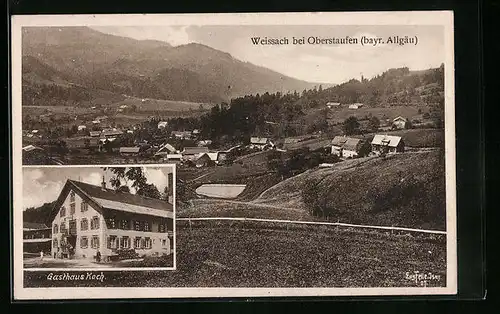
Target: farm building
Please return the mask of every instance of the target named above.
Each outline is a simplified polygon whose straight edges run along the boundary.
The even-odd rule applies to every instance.
[[[89,133],[91,137],[99,137],[101,135],[101,131],[90,131]]]
[[[214,161],[213,156],[208,155],[210,154],[214,155],[213,154],[217,155],[217,153],[204,153],[198,157],[195,164],[196,164],[196,167],[203,167],[214,166],[216,163],[217,158],[216,156]]]
[[[185,160],[191,160],[193,161],[198,159],[202,154],[210,152],[209,151],[207,147],[185,147],[181,153],[183,157],[182,159]]]
[[[84,125],[79,125],[77,128],[79,132],[86,130],[87,127]]]
[[[192,132],[193,135],[197,135],[200,134],[200,130],[198,129],[194,129]]]
[[[98,120],[93,120],[92,122],[94,125],[99,124],[100,124],[100,121]]]
[[[107,188],[103,178],[101,187],[73,180],[67,180],[51,212],[52,246],[51,255],[55,258],[85,258],[92,259],[99,252],[104,260],[117,256],[121,250],[133,250],[140,255],[157,255],[170,254],[172,246],[173,216],[173,205],[165,201]]]
[[[250,143],[249,147],[252,149],[259,149],[263,150],[265,149],[274,147],[274,143],[268,138],[264,137],[263,138],[259,137],[251,137],[250,139]]]
[[[172,131],[171,135],[176,138],[179,139],[190,139],[192,136],[192,132],[190,131]]]
[[[166,160],[171,161],[176,161],[180,162],[182,159],[182,154],[166,154],[165,157],[166,155]]]
[[[354,158],[363,155],[362,151],[366,143],[365,141],[361,139],[348,137],[344,136],[337,136],[332,140],[331,147],[331,154],[336,155],[340,157],[347,158]]]
[[[51,253],[51,228],[41,223],[23,222],[23,252],[32,253],[40,253],[38,252]]]
[[[338,102],[329,102],[325,105],[330,109],[337,108],[339,108],[341,104]]]
[[[138,155],[142,150],[140,146],[135,146],[133,147],[121,147],[120,146],[119,151],[121,155],[129,156]]]
[[[158,122],[157,128],[159,129],[163,129],[167,127],[168,123],[167,121],[162,121]]]
[[[119,129],[113,128],[111,129],[105,129],[101,132],[101,136],[102,136],[105,138],[111,138],[109,137],[115,138],[123,134],[123,131]]]
[[[408,120],[406,118],[399,116],[395,118],[394,117],[392,124],[392,128],[397,129],[403,129],[407,128],[408,124]]]
[[[360,103],[355,103],[351,104],[347,107],[350,109],[358,109],[364,106],[364,104]]]
[[[159,157],[163,157],[169,154],[173,154],[178,152],[177,151],[175,148],[175,147],[168,143],[165,143],[160,146],[158,150],[155,154],[155,156]]]
[[[405,144],[401,137],[397,136],[383,135],[375,135],[371,143],[372,148],[372,152],[377,153],[391,153],[404,152]]]

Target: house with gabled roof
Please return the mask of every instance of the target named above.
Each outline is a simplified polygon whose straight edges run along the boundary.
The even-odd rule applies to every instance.
[[[175,154],[178,152],[176,148],[172,145],[168,143],[165,143],[161,145],[157,151],[154,156],[159,157],[164,157],[171,154]]]
[[[140,255],[171,255],[173,243],[173,205],[166,201],[108,188],[103,178],[101,186],[94,185],[73,180],[67,180],[54,205],[50,215],[52,234],[52,242],[51,255],[55,258],[65,258],[92,259],[99,254],[105,260],[116,257],[121,250],[133,250]]]
[[[372,152],[376,154],[385,153],[393,153],[404,152],[405,146],[403,139],[399,136],[383,135],[378,134],[374,136],[374,137],[371,143],[372,148]]]
[[[250,143],[249,148],[254,149],[259,149],[263,150],[269,148],[271,148],[275,146],[273,142],[269,138],[265,137],[251,137],[250,139]]]
[[[341,103],[339,102],[328,102],[326,105],[329,109],[338,108],[340,107]]]
[[[209,149],[206,147],[185,147],[181,153],[183,157],[182,159],[185,160],[196,160],[202,155],[209,152]]]
[[[347,158],[352,158],[359,157],[362,153],[362,149],[366,142],[362,139],[354,138],[343,136],[337,136],[332,140],[331,147],[331,154],[336,155],[340,157]]]
[[[405,118],[401,116],[397,116],[399,117],[394,118],[392,122],[392,128],[397,129],[403,129],[407,128],[408,124],[408,119]]]

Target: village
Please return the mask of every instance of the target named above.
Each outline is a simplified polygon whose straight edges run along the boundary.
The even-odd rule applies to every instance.
[[[238,143],[214,143],[213,139],[201,136],[201,129],[173,129],[169,124],[169,119],[162,120],[151,116],[145,122],[126,125],[117,123],[112,115],[87,116],[86,124],[83,117],[75,118],[79,124],[69,122],[66,133],[54,139],[42,129],[23,130],[24,145],[23,150],[23,159],[25,164],[89,164],[110,161],[117,163],[176,163],[182,167],[204,167],[229,165],[235,158],[245,154],[259,151],[276,150],[282,152],[291,151],[306,147],[311,150],[323,149],[343,159],[361,157],[368,155],[400,152],[404,151],[405,142],[403,136],[389,134],[402,130],[433,127],[432,123],[423,121],[429,116],[424,113],[419,120],[398,116],[378,121],[368,130],[364,131],[365,122],[361,119],[357,122],[361,127],[361,131],[351,135],[341,134],[333,136],[320,132],[292,137],[281,138],[270,136],[254,135]],[[337,102],[326,102],[325,107],[332,112],[342,106],[353,112],[364,106],[360,103],[342,105]],[[42,114],[37,125],[52,124],[51,114]],[[123,105],[115,108],[116,112],[130,109]]]

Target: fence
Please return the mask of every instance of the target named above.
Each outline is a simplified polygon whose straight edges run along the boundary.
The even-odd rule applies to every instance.
[[[191,221],[218,221],[216,220],[225,221],[250,221],[259,222],[282,223],[296,224],[311,225],[317,225],[336,226],[356,228],[362,228],[380,230],[413,232],[431,234],[435,234],[446,235],[446,231],[432,230],[419,229],[399,227],[380,226],[366,225],[360,225],[344,223],[323,222],[303,221],[282,220],[266,219],[255,218],[233,217],[211,217],[191,218],[185,217],[187,218],[176,218],[177,221],[187,221],[191,224]]]

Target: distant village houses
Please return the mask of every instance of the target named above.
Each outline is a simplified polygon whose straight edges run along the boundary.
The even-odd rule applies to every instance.
[[[364,104],[360,103],[352,103],[354,104],[349,104],[348,108],[351,109],[358,109],[364,106]]]
[[[341,103],[337,102],[328,102],[326,105],[329,109],[338,108],[340,107]]]
[[[182,159],[185,161],[195,161],[202,155],[209,152],[208,148],[206,147],[185,147],[181,153],[182,155]]]
[[[192,132],[190,131],[172,131],[171,136],[178,139],[191,139],[192,135]]]
[[[269,148],[273,148],[275,146],[274,144],[269,138],[265,137],[251,137],[250,139],[250,143],[249,148],[252,149],[257,149],[264,150]]]

